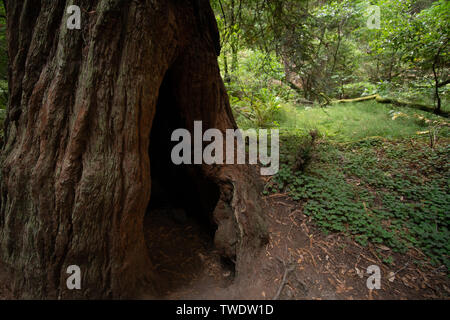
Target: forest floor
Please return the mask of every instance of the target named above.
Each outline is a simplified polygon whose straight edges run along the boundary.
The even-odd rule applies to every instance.
[[[317,228],[311,218],[304,215],[302,205],[282,193],[265,197],[269,208],[267,218],[270,234],[270,241],[259,259],[255,261],[254,272],[248,280],[241,283],[233,283],[233,272],[230,267],[223,264],[207,237],[192,220],[183,225],[176,222],[167,220],[160,227],[160,232],[155,232],[153,241],[160,238],[160,242],[151,242],[153,247],[158,249],[159,269],[164,285],[160,296],[154,297],[146,296],[142,298],[173,299],[192,299],[196,300],[211,299],[272,299],[276,297],[282,299],[448,299],[450,295],[450,282],[445,268],[424,264],[418,267],[413,261],[427,259],[418,249],[412,249],[403,254],[394,253],[388,248],[383,246],[369,245],[365,247],[340,234],[327,235]],[[366,271],[370,265],[378,265],[381,270],[381,289],[368,290],[366,283],[369,276]],[[381,247],[383,255],[394,257],[395,262],[386,264],[377,252]]]
[[[413,248],[406,253],[395,253],[387,246],[369,244],[364,247],[344,235],[334,233],[327,235],[314,224],[312,218],[303,214],[303,206],[297,202],[282,194],[276,194],[268,197],[274,209],[270,216],[271,234],[271,240],[266,250],[268,258],[268,265],[277,270],[266,283],[273,283],[278,290],[284,273],[292,265],[292,271],[288,276],[283,290],[280,295],[280,299],[441,299],[450,297],[450,282],[445,268],[424,264],[419,267],[412,262],[426,259],[420,251]],[[380,266],[381,272],[381,289],[369,290],[366,283],[369,276],[366,272],[367,268],[372,265]],[[387,263],[383,261],[383,256],[393,256],[395,262]],[[268,292],[269,298],[274,297],[273,289]]]
[[[311,218],[303,214],[303,205],[284,194],[275,194],[264,197],[267,204],[267,218],[270,234],[270,240],[263,253],[255,262],[252,275],[240,282],[233,283],[233,270],[221,260],[208,237],[193,220],[181,223],[170,218],[160,216],[152,219],[152,223],[157,229],[150,227],[146,230],[153,235],[147,240],[151,245],[152,256],[161,263],[156,266],[161,278],[162,285],[159,297],[145,296],[141,298],[202,300],[206,299],[318,299],[448,299],[450,295],[450,282],[445,268],[425,263],[419,266],[413,262],[427,259],[421,251],[413,248],[405,253],[396,253],[386,246],[370,244],[364,247],[342,234],[333,234],[327,235],[318,228]],[[369,275],[366,271],[370,265],[380,266],[381,275],[381,289],[369,290],[366,284]],[[395,262],[387,263],[383,261],[383,256],[392,256]]]

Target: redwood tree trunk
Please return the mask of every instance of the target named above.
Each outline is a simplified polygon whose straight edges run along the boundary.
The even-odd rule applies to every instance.
[[[218,68],[217,57],[220,50],[217,27],[208,0],[170,1],[86,0],[75,1],[82,9],[81,30],[67,30],[67,7],[74,1],[63,0],[44,1],[6,0],[10,66],[9,79],[10,98],[5,125],[5,141],[1,156],[0,259],[9,267],[15,295],[19,298],[112,298],[134,297],[140,289],[151,290],[156,277],[144,242],[143,221],[151,190],[151,171],[148,151],[151,130],[161,84],[167,73],[171,73],[171,90],[175,104],[163,106],[176,109],[184,121],[185,127],[192,130],[194,120],[202,120],[204,129],[211,127],[223,129],[236,127]],[[220,188],[220,198],[213,217],[217,225],[215,243],[224,255],[235,260],[238,279],[251,271],[250,261],[267,238],[259,202],[254,171],[246,166],[202,166],[202,173]],[[66,286],[68,265],[79,265],[82,273],[82,289],[70,291]]]

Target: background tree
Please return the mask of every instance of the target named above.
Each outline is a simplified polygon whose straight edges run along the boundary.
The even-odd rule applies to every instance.
[[[7,76],[8,74],[7,69],[8,65],[7,60],[7,52],[6,29],[6,14],[3,2],[1,2],[0,5],[0,147],[3,139],[3,122],[6,115],[4,110],[6,106],[8,97],[8,87]]]
[[[432,73],[432,80],[434,89],[436,105],[436,112],[440,112],[442,104],[440,94],[440,88],[450,83],[450,76],[449,72],[450,68],[450,47],[449,43],[450,31],[450,2],[441,0],[433,4],[431,7],[420,12],[400,34],[404,40],[404,60],[414,65],[418,66],[420,70],[426,74]]]

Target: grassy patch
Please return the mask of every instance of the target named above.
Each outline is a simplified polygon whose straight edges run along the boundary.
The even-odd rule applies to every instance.
[[[283,128],[292,129],[298,129],[306,131],[316,129],[326,137],[335,141],[353,141],[363,139],[367,137],[379,136],[390,139],[414,136],[418,132],[427,131],[430,125],[418,117],[424,117],[432,121],[442,121],[442,118],[429,113],[408,108],[403,108],[380,104],[372,101],[358,103],[337,105],[328,108],[312,107],[296,107],[289,105],[283,105],[282,112],[278,120]],[[443,130],[442,135],[448,136],[448,127]]]

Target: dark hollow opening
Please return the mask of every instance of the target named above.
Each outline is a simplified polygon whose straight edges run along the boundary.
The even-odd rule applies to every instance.
[[[186,128],[183,112],[177,103],[176,96],[173,91],[173,83],[177,78],[170,70],[166,75],[160,89],[156,112],[151,131],[149,151],[151,174],[151,195],[145,219],[145,235],[150,258],[155,267],[158,279],[157,286],[161,295],[168,295],[175,290],[190,283],[200,276],[208,264],[215,263],[216,255],[213,243],[214,235],[217,228],[213,221],[212,215],[219,198],[219,187],[204,176],[200,166],[190,165],[174,165],[171,159],[171,150],[178,142],[171,142],[171,135],[174,130],[180,128]],[[216,260],[224,267],[220,262],[218,255]]]

